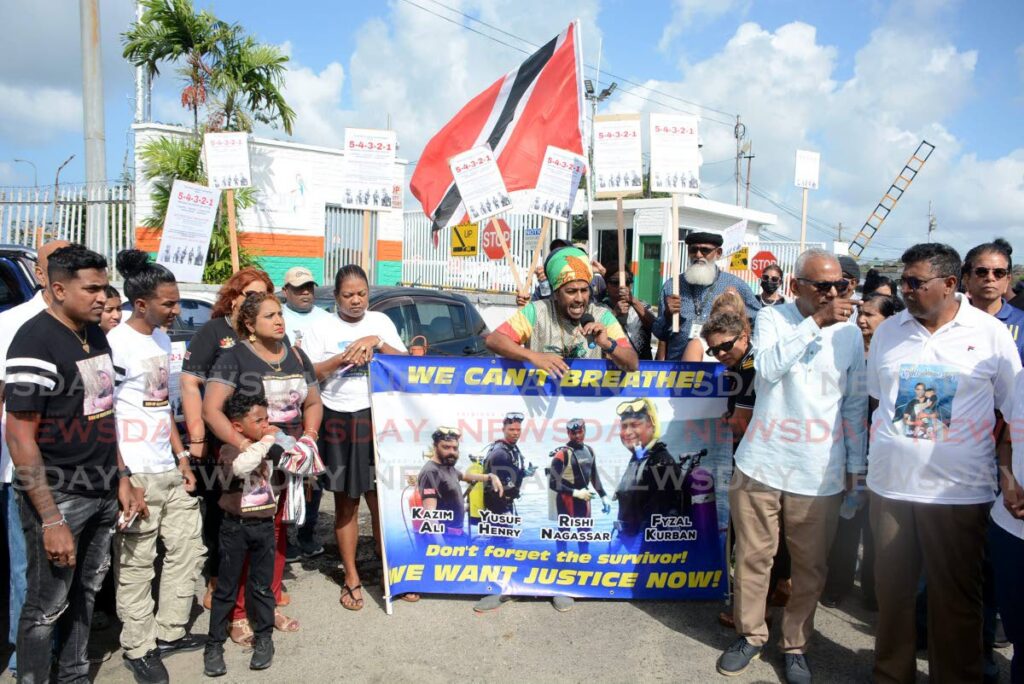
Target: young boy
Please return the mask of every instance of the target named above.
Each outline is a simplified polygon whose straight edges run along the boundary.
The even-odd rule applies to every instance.
[[[275,601],[271,588],[275,549],[274,515],[276,508],[276,497],[270,485],[271,462],[279,459],[283,450],[273,442],[278,429],[268,424],[267,399],[261,394],[257,396],[235,392],[226,403],[224,412],[235,430],[251,443],[244,451],[226,443],[220,450],[218,468],[225,489],[218,502],[225,514],[220,533],[220,570],[213,598],[208,641],[204,654],[204,675],[215,678],[228,672],[224,660],[224,644],[228,636],[229,619],[236,600],[239,579],[247,553],[249,558],[246,598],[247,613],[255,634],[250,669],[262,670],[270,667],[274,653],[273,638]]]

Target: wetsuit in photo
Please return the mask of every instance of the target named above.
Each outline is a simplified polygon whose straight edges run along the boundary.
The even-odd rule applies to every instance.
[[[520,497],[520,488],[525,477],[524,459],[517,445],[500,440],[493,443],[488,452],[484,465],[484,472],[488,474],[495,474],[502,483],[503,494],[499,496],[497,492],[488,484],[484,492],[484,501],[486,509],[496,514],[505,514],[514,512],[514,501]]]
[[[679,514],[682,496],[682,478],[678,472],[678,465],[663,442],[656,442],[647,449],[634,452],[625,470],[616,491],[619,506],[618,517],[620,535],[624,537],[640,537],[650,524],[650,518],[652,514],[672,515]]]

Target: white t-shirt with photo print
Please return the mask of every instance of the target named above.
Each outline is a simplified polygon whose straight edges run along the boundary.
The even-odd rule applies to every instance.
[[[162,473],[177,467],[170,440],[170,430],[175,429],[169,398],[171,340],[164,331],[157,329],[150,335],[144,335],[124,322],[109,332],[107,336],[113,357],[115,376],[115,413],[119,448],[126,466],[134,473]]]
[[[988,503],[996,498],[995,410],[1010,415],[1015,378],[1022,368],[1020,358],[1010,333],[1001,321],[971,306],[964,296],[957,294],[959,308],[953,320],[932,334],[906,310],[884,321],[872,335],[867,368],[868,394],[880,402],[872,417],[867,485],[874,493],[887,498],[922,503],[961,504]]]
[[[367,336],[379,336],[389,346],[404,352],[406,349],[393,322],[382,312],[367,311],[359,322],[352,323],[344,321],[337,315],[332,315],[329,321],[318,322],[317,326],[306,331],[303,343],[303,349],[314,364],[321,363],[342,352],[354,341]],[[354,367],[342,372],[343,367],[321,382],[321,396],[323,404],[333,411],[351,413],[370,408],[370,386],[367,366]]]

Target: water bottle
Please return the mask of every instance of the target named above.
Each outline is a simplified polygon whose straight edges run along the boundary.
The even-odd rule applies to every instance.
[[[275,445],[281,447],[284,452],[290,451],[296,444],[297,440],[282,431],[278,431],[275,436]]]
[[[842,518],[848,520],[852,520],[863,505],[865,501],[865,489],[863,483],[859,483],[855,485],[854,489],[845,493],[839,513]]]

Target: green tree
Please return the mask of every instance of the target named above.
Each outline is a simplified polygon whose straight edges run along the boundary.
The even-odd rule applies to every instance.
[[[146,144],[139,153],[144,163],[143,176],[154,183],[154,214],[143,221],[144,226],[158,227],[163,225],[173,182],[176,178],[206,184],[201,151],[203,130],[251,131],[255,122],[281,127],[290,135],[296,115],[285,101],[282,90],[288,59],[277,47],[258,43],[237,24],[227,24],[207,11],[197,13],[191,0],[142,0],[143,16],[123,34],[124,56],[132,65],[145,67],[153,77],[159,74],[159,65],[166,63],[183,63],[178,72],[184,77],[186,85],[181,94],[181,103],[193,113],[193,133],[188,139],[164,137]],[[231,276],[229,231],[225,211],[220,211],[215,225],[204,271],[204,281],[218,283]],[[234,191],[236,213],[255,204],[255,192],[251,187]],[[239,247],[239,266],[256,265],[255,258]],[[203,128],[198,124],[201,107],[207,110],[208,122]]]

